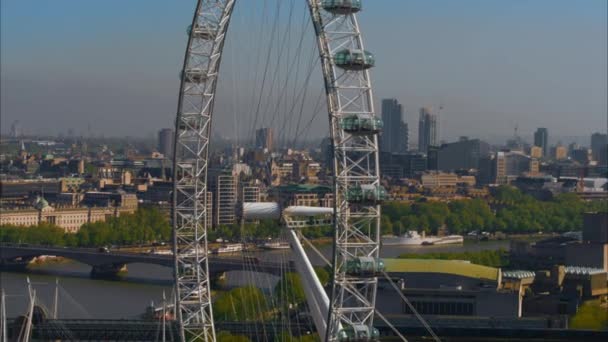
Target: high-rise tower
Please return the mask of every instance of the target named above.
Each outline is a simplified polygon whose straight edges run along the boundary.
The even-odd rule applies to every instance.
[[[592,152],[593,160],[600,162],[606,160],[606,154],[605,156],[606,147],[608,144],[608,134],[596,132],[591,135],[591,148]]]
[[[174,131],[169,128],[164,128],[159,131],[158,136],[158,151],[163,154],[167,158],[172,158],[173,153],[173,149]]]
[[[403,119],[403,106],[394,98],[392,99],[383,99],[381,108],[382,112],[382,118],[384,125],[383,132],[381,138],[381,150],[384,152],[399,153],[405,153],[408,149],[408,139],[409,137],[408,126]]]
[[[418,148],[420,152],[426,153],[431,146],[438,146],[438,127],[437,116],[432,113],[432,109],[429,107],[424,107],[420,109],[419,125]]]
[[[268,151],[272,151],[273,147],[273,132],[272,128],[261,128],[256,130],[256,148],[261,149],[267,149]]]
[[[536,132],[534,134],[534,145],[540,147],[541,147],[543,156],[547,156],[548,154],[548,132],[547,128],[537,128]]]

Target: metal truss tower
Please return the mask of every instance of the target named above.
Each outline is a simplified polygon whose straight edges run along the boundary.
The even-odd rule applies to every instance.
[[[349,271],[349,264],[362,258],[379,260],[380,212],[379,202],[385,194],[380,184],[377,136],[382,124],[375,116],[369,71],[374,64],[373,56],[365,51],[356,15],[361,9],[361,0],[307,0],[316,34],[326,89],[333,154],[334,190],[334,246],[332,288],[329,299],[326,341],[336,341],[344,339],[348,335],[361,337],[372,333],[377,285],[375,272],[354,274]],[[207,252],[207,179],[208,151],[213,107],[222,51],[235,0],[199,0],[189,33],[188,45],[184,60],[175,130],[174,181],[172,220],[174,233],[175,279],[177,303],[177,314],[182,340],[215,341],[215,336],[210,294]]]
[[[339,341],[342,329],[355,330],[367,327],[368,335],[372,333],[377,287],[377,279],[374,274],[352,276],[348,274],[348,262],[363,257],[379,258],[380,220],[380,208],[378,204],[384,195],[380,185],[377,131],[381,126],[375,117],[369,69],[374,63],[373,56],[365,51],[356,15],[361,8],[361,1],[355,0],[344,1],[336,0],[309,0],[309,6],[317,37],[327,95],[331,138],[333,146],[334,198],[334,229],[333,278],[326,341]],[[361,125],[348,125],[351,118],[356,118]]]
[[[207,182],[208,152],[213,108],[222,50],[235,0],[199,0],[191,25],[188,30],[189,35],[187,48],[184,59],[175,127],[172,212],[175,291],[176,291],[176,313],[180,328],[181,341],[216,341],[212,311],[208,261],[207,232],[207,217],[212,214],[207,211]]]

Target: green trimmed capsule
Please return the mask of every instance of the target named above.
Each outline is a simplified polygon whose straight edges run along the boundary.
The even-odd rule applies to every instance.
[[[365,185],[356,185],[349,188],[346,195],[346,198],[349,203],[354,203],[366,205],[374,205],[378,204],[387,199],[387,192],[383,186],[379,185],[363,184]]]
[[[382,274],[385,270],[385,265],[383,260],[378,258],[378,259],[371,257],[359,257],[354,259],[347,261],[345,266],[347,274],[353,276],[376,276]]]
[[[351,115],[341,119],[341,128],[346,132],[353,135],[371,135],[379,133],[383,129],[383,124],[382,120],[378,117],[369,115]]]
[[[331,13],[336,14],[341,14],[345,15],[348,14],[352,14],[360,11],[362,8],[361,0],[323,0],[322,5],[323,9]]]
[[[337,52],[334,56],[334,63],[339,67],[345,70],[365,70],[370,68],[375,65],[375,60],[373,54],[367,51],[358,49],[354,50],[344,49]]]
[[[356,324],[345,327],[338,332],[338,340],[341,342],[356,342],[379,341],[380,335],[378,329],[374,327],[370,327],[366,325],[360,324]]]

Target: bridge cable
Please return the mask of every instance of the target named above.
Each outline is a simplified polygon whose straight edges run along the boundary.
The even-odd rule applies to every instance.
[[[273,44],[275,36],[275,33],[277,29],[279,20],[279,15],[276,15],[273,22],[272,31],[270,35],[270,40],[268,46],[268,52],[266,58],[262,81],[256,107],[255,116],[252,128],[257,126],[258,118],[260,113],[262,97],[265,90],[266,82],[268,73],[268,69],[270,65],[271,56],[273,49],[274,45]],[[277,13],[280,9],[281,5],[281,1],[277,1]]]
[[[296,63],[294,82],[293,81],[294,93],[298,82],[300,71],[300,60],[304,39],[306,35],[306,30],[310,22],[307,11],[303,11],[303,15],[301,28],[297,46],[294,56],[289,53],[287,60],[291,60],[291,64],[286,64],[286,77],[283,86],[279,95],[279,99],[288,98],[285,94],[290,86],[289,83],[290,77]],[[286,126],[288,122],[286,114],[281,116],[282,121],[281,125],[279,142],[285,144],[286,130]],[[273,118],[277,116],[280,110],[280,106],[276,106],[275,113],[273,113]],[[288,102],[285,100],[284,106],[288,107]],[[290,98],[295,99],[295,94]],[[291,52],[291,44],[288,51]]]
[[[312,242],[307,238],[299,231],[298,230],[298,235],[317,255],[318,256],[328,265],[331,266],[331,262],[316,248]]]
[[[408,342],[408,341],[398,330],[382,313],[377,310],[375,312],[376,316],[377,315],[385,322],[398,337],[402,340],[406,342]]]
[[[433,338],[435,341],[440,342],[439,338],[424,319],[417,311],[388,275],[385,270],[382,273],[384,276],[391,284],[395,290],[399,293],[401,297],[408,306],[414,313],[417,318]],[[402,340],[407,341],[407,340],[386,318],[377,308],[375,311],[379,316]],[[299,233],[300,237],[315,251],[326,264],[331,266],[331,264],[319,250],[306,238],[303,234]]]
[[[269,89],[269,94],[268,98],[272,99],[275,87],[279,73],[282,71],[281,66],[282,57],[284,52],[287,45],[287,38],[291,36],[292,25],[290,25],[293,15],[294,0],[291,0],[290,3],[289,12],[287,21],[288,23],[287,28],[284,33],[282,39],[279,30],[277,32],[277,40],[280,44],[279,49],[276,56],[276,62]],[[280,95],[276,98],[278,102],[273,106],[277,109],[276,113],[280,107],[281,99]],[[266,104],[264,108],[263,113],[268,113],[269,107],[271,101],[266,101]],[[289,45],[287,51],[288,49],[288,54],[286,59],[289,60],[290,53],[291,49],[291,45]],[[270,119],[270,124],[274,123],[274,114]],[[277,14],[277,18],[281,17],[280,13],[278,8]],[[290,76],[287,72],[287,78]]]

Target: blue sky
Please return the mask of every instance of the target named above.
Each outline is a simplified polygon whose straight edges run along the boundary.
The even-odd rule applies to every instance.
[[[546,126],[552,135],[584,136],[607,127],[607,0],[458,0],[367,0],[359,17],[367,49],[375,53],[378,65],[372,72],[376,100],[394,96],[404,104],[412,138],[416,136],[417,109],[422,106],[443,104],[441,127],[442,139],[452,140],[461,135],[488,137],[510,135],[516,123],[522,135],[530,136],[536,127]],[[178,76],[186,40],[185,29],[190,21],[195,2],[191,0],[1,0],[1,41],[2,131],[6,131],[11,122],[18,119],[30,133],[65,133],[70,126],[80,133],[90,124],[97,135],[148,135],[172,123],[178,91]],[[274,8],[277,0],[240,0],[232,23],[218,96],[216,128],[222,134],[230,136],[252,103],[248,96],[253,85],[245,79],[256,78],[251,66],[238,59],[244,53],[257,56],[253,51],[263,49],[267,41],[250,28],[262,24],[262,7]],[[305,14],[303,0],[281,0],[283,16],[293,2],[295,26]],[[326,130],[326,116],[321,115],[312,122],[311,135],[323,135]],[[323,85],[316,74],[310,87],[314,98]],[[263,33],[270,30],[271,20],[267,18]],[[248,130],[247,125],[240,124],[238,131]],[[288,24],[282,18],[281,28]],[[312,39],[306,43],[313,49]]]

